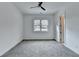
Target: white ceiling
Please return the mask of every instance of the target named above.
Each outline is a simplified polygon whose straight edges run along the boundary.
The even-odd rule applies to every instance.
[[[40,8],[32,8],[32,9],[29,7],[33,7],[38,5],[38,2],[15,2],[17,3],[13,3],[22,13],[27,14],[25,13],[30,14],[39,14],[40,12],[46,14],[52,14],[60,10],[62,10],[68,6],[69,4],[70,3],[60,2],[45,2],[41,5],[47,10],[45,11],[44,11]]]

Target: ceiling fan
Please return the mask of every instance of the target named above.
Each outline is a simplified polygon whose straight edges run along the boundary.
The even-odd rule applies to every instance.
[[[38,5],[34,7],[30,7],[32,8],[36,8],[40,7],[42,10],[46,11],[46,9],[42,6],[43,2],[38,2]]]

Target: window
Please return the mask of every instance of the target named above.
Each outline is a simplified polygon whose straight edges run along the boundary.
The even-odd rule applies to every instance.
[[[34,31],[40,31],[40,20],[34,20]]]
[[[34,31],[48,31],[48,20],[34,20]]]
[[[41,31],[48,31],[48,20],[41,20]]]

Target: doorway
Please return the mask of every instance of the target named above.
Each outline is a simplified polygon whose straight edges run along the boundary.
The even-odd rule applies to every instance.
[[[65,19],[64,16],[60,16],[60,43],[64,43],[64,23]]]

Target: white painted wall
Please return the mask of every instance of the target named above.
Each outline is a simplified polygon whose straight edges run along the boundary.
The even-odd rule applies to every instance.
[[[79,3],[74,3],[72,6],[66,9],[66,16],[65,21],[66,27],[65,28],[66,30],[65,35],[65,44],[64,45],[69,48],[75,52],[79,54]]]
[[[56,35],[55,36],[56,32],[55,30],[56,30],[55,26],[55,22],[54,15],[40,15],[36,14],[38,15],[33,14],[29,15],[29,14],[25,15],[24,16],[24,24],[23,22],[24,26],[24,36],[23,34],[25,40],[26,39],[55,39],[55,37]],[[48,28],[48,32],[35,32],[33,31],[32,22],[34,19],[47,19],[49,23]]]
[[[2,3],[1,1],[0,6],[0,57],[2,55],[13,47],[17,44],[23,39],[22,34],[22,17],[21,13],[17,10],[17,8],[10,3]]]

